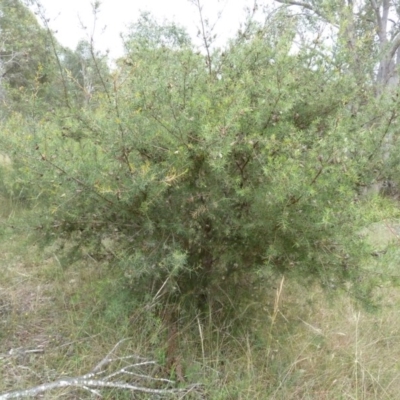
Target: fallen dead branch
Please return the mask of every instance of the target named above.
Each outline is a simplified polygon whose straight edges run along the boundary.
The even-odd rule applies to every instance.
[[[153,394],[164,395],[170,395],[176,393],[186,394],[201,386],[198,384],[191,385],[184,388],[174,388],[175,382],[169,379],[154,377],[145,369],[149,367],[154,368],[157,364],[153,361],[134,355],[113,358],[114,351],[128,339],[123,339],[115,345],[113,349],[87,374],[77,377],[71,378],[67,377],[51,382],[42,384],[32,388],[12,391],[0,395],[0,400],[12,399],[35,396],[38,394],[55,389],[68,387],[73,388],[81,388],[101,397],[99,389],[110,388]],[[150,382],[157,383],[157,386],[164,386],[164,388],[154,388],[150,386]],[[110,373],[110,368],[116,364],[124,364],[115,368]],[[148,385],[140,383],[146,381]]]

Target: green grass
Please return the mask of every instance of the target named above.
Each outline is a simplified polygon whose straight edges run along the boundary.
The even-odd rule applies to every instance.
[[[303,287],[294,281],[277,277],[274,293],[266,289],[258,294],[256,302],[231,329],[224,329],[210,316],[182,322],[176,351],[188,383],[200,382],[204,384],[202,390],[186,395],[190,399],[395,399],[400,391],[400,290],[385,282],[373,292],[380,305],[373,313],[357,306],[347,293],[337,293],[329,297],[319,286]],[[0,245],[1,262],[0,290],[0,393],[34,386],[66,376],[78,376],[90,371],[117,342],[124,338],[131,338],[121,347],[119,355],[134,354],[165,362],[167,332],[161,320],[133,300],[128,288],[123,288],[121,275],[105,262],[97,262],[89,256],[70,265],[60,261],[62,251],[60,241],[43,249],[34,244],[34,231],[10,230],[3,230]],[[365,240],[387,253],[366,261],[366,271],[395,274],[399,260],[398,237],[393,234],[397,224],[386,222],[370,226]],[[89,392],[75,389],[57,389],[45,394],[43,398],[88,399],[93,397]],[[130,394],[106,389],[103,393],[105,399],[128,399]],[[2,221],[12,226],[12,204],[2,215]],[[154,372],[157,376],[169,378],[161,368]],[[382,232],[389,232],[384,242]]]

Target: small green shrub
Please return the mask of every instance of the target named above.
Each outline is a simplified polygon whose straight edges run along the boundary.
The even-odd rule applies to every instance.
[[[276,29],[278,21],[250,29],[247,36],[239,35],[224,52],[215,51],[208,60],[212,68],[204,68],[204,59],[173,25],[156,30],[151,22],[144,20],[152,34],[143,41],[143,25],[136,25],[126,43],[126,55],[109,79],[114,83],[92,97],[95,106],[61,108],[45,119],[35,121],[14,113],[3,129],[15,164],[6,185],[8,192],[41,201],[41,229],[52,237],[73,237],[95,257],[103,252],[122,268],[133,293],[149,301],[160,299],[203,310],[213,307],[237,308],[237,301],[249,298],[260,285],[265,285],[272,272],[319,278],[327,287],[338,287],[346,281],[359,278],[360,241],[355,234],[362,219],[357,211],[355,188],[368,163],[369,148],[376,144],[368,130],[357,129],[354,116],[346,104],[361,101],[351,75],[327,74],[322,69],[310,68],[314,55],[307,52],[294,56],[289,53],[295,30],[289,23],[284,29]],[[106,237],[112,237],[116,248],[105,251],[102,244]],[[18,128],[18,137],[13,133]]]

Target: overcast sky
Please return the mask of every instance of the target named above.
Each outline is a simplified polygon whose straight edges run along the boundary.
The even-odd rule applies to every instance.
[[[122,53],[122,44],[119,36],[121,32],[126,31],[126,27],[138,18],[140,10],[148,10],[159,20],[166,19],[173,20],[186,27],[190,34],[195,37],[199,23],[198,14],[195,7],[187,0],[101,0],[99,19],[96,25],[95,43],[97,48],[103,51],[110,50],[111,57],[119,57]],[[95,0],[40,0],[50,21],[51,28],[57,31],[56,37],[63,45],[74,49],[78,41],[90,34],[93,24],[93,17],[91,3]],[[201,0],[205,14],[213,24],[217,19],[218,11],[222,11],[222,16],[215,28],[221,43],[228,37],[232,37],[239,27],[240,22],[244,21],[245,14],[244,9],[246,5],[252,5],[255,0]],[[81,22],[88,28],[86,31],[82,30]]]

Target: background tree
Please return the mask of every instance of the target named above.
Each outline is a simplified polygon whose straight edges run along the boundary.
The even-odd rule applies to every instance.
[[[70,87],[70,92],[75,98],[76,104],[88,105],[93,97],[95,93],[109,91],[111,88],[109,82],[109,70],[106,56],[96,52],[90,42],[82,40],[78,44],[74,52],[67,49],[64,50],[61,59],[62,65],[67,71],[66,79]]]
[[[45,99],[49,102],[56,100],[52,84],[56,78],[54,53],[51,44],[52,39],[45,30],[40,26],[32,12],[19,0],[1,0],[0,5],[1,50],[0,54],[1,84],[2,96],[13,110],[21,109],[27,106],[27,102],[23,99],[29,96],[38,96]]]
[[[306,18],[313,18],[330,25],[337,36],[336,42],[346,50],[348,55],[352,72],[362,72],[366,65],[371,65],[371,60],[376,60],[377,66],[375,70],[374,79],[379,87],[396,86],[398,82],[398,73],[397,69],[398,59],[398,50],[400,45],[399,8],[388,0],[367,0],[357,4],[352,1],[327,2],[313,1],[276,0],[280,3],[301,8],[304,12]]]
[[[398,164],[396,111],[399,76],[398,70],[400,38],[399,10],[395,3],[385,0],[377,1],[373,0],[356,3],[350,1],[332,2],[277,0],[278,2],[286,5],[297,15],[295,10],[302,10],[302,15],[297,17],[302,20],[302,26],[306,27],[304,36],[310,45],[321,42],[327,44],[331,43],[331,49],[324,52],[327,56],[325,65],[330,64],[332,68],[352,76],[358,87],[363,88],[361,95],[364,99],[364,104],[369,103],[370,108],[375,102],[373,118],[363,122],[364,126],[368,125],[370,129],[375,131],[377,145],[370,157],[370,170],[363,173],[366,183],[390,181],[390,185],[398,186],[400,182],[397,177]],[[346,103],[352,110],[355,117],[360,108],[351,102]],[[392,114],[387,125],[387,114]],[[383,119],[377,118],[378,114],[383,115]],[[373,93],[371,98],[371,88]]]

